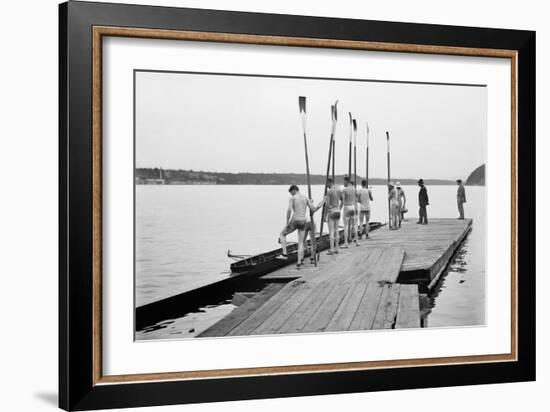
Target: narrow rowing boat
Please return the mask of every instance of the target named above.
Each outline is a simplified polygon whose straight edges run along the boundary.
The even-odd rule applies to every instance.
[[[296,262],[297,258],[297,243],[292,243],[287,248],[287,258],[283,257],[281,248],[276,249],[256,255],[246,257],[231,264],[230,268],[233,273],[237,273],[252,272],[249,274],[260,273],[268,273],[292,263]],[[329,249],[329,234],[325,234],[316,237],[317,248],[319,252]],[[379,222],[369,222],[369,231],[377,229],[384,225]],[[340,239],[341,244],[344,240],[344,233],[343,229],[339,231]],[[232,255],[228,250],[228,257],[236,258],[243,257],[242,255]],[[308,252],[310,244],[308,240],[308,247],[304,256],[309,256]]]

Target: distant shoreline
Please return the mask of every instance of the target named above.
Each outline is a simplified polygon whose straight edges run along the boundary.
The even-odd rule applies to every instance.
[[[144,168],[136,168],[135,173],[135,183],[138,185],[281,185],[281,186],[294,184],[299,185],[303,185],[307,184],[307,178],[305,174],[283,173],[229,173],[200,171],[176,169]],[[428,186],[447,185],[456,185],[455,180],[445,179],[434,179],[424,178],[424,182]],[[314,174],[310,176],[310,181],[312,185],[325,185],[325,175]],[[399,182],[403,185],[417,185],[417,179],[405,178],[392,178],[392,181]],[[381,178],[371,178],[368,185],[386,185],[388,180]],[[341,174],[335,176],[336,183],[342,182],[345,175]],[[358,174],[357,179],[359,184],[364,177]],[[478,186],[485,186],[482,183]]]

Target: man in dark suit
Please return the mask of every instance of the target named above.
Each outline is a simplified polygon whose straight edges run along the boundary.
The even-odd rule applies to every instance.
[[[461,179],[458,179],[456,182],[458,186],[457,193],[457,203],[459,214],[459,215],[458,219],[463,220],[464,218],[464,206],[463,206],[466,201],[465,189],[463,183]]]
[[[420,188],[418,197],[419,201],[419,220],[416,224],[428,224],[426,207],[429,203],[428,195],[426,187],[425,188],[423,179],[418,179],[418,185]]]

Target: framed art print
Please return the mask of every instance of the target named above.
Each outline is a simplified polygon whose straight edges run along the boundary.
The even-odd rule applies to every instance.
[[[520,381],[535,379],[534,183],[535,119],[535,32],[476,28],[69,1],[60,7],[60,408],[78,410]]]

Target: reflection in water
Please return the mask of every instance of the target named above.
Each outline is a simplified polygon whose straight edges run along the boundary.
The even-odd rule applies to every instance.
[[[170,339],[175,339],[188,338],[196,336],[213,324],[230,313],[236,307],[233,303],[233,296],[236,291],[243,293],[256,293],[264,289],[267,283],[259,279],[252,280],[243,280],[238,282],[229,288],[198,300],[195,307],[184,306],[184,302],[176,303],[171,306],[168,319],[164,319],[155,323],[147,324],[135,333],[135,340]],[[180,299],[188,299],[185,295]]]
[[[472,231],[459,249],[438,283],[427,296],[423,297],[421,301],[422,327],[466,326],[483,325],[485,321],[485,275],[484,271],[476,270],[476,261],[472,262],[472,245],[476,239]]]
[[[156,324],[146,327],[136,333],[136,340],[164,339],[177,338],[177,339],[194,337],[231,312],[236,306],[232,305],[230,300],[225,300],[216,304],[204,306],[193,312],[186,314],[179,318],[162,321]]]

